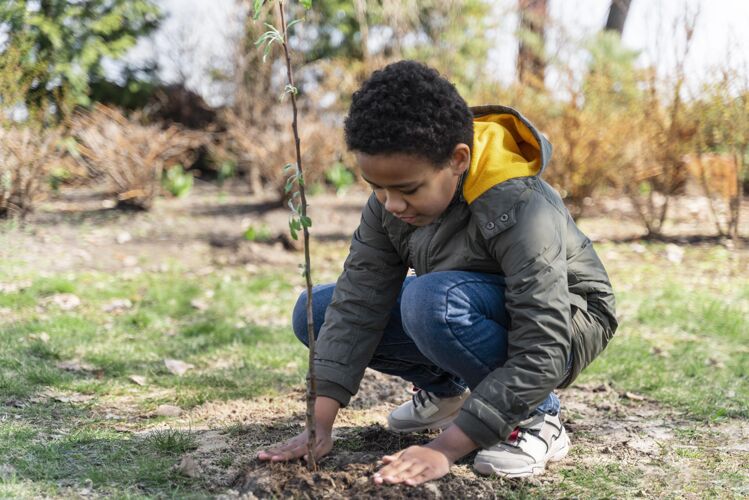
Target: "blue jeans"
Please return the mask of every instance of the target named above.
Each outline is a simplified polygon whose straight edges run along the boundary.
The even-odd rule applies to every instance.
[[[406,278],[381,340],[368,367],[384,373],[401,377],[417,387],[441,397],[455,396],[467,388],[474,389],[490,372],[507,362],[508,329],[509,319],[505,306],[503,276],[463,271],[444,271]],[[326,310],[331,301],[335,285],[328,284],[313,287],[313,312],[316,337],[323,323]],[[292,321],[295,335],[307,346],[306,291],[300,296],[294,309]],[[537,408],[536,413],[556,414],[560,408],[560,401],[553,392]]]

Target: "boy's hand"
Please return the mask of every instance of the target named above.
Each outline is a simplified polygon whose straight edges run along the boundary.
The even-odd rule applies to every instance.
[[[316,428],[316,457],[320,458],[330,452],[333,446],[332,435],[333,425],[340,406],[336,400],[323,396],[318,396],[315,404]],[[270,461],[275,462],[292,460],[302,457],[306,460],[308,435],[306,430],[298,435],[284,442],[275,444],[266,450],[262,450],[257,454],[257,458],[263,461]]]
[[[455,425],[451,425],[431,442],[424,446],[412,446],[393,455],[384,456],[382,460],[385,466],[373,476],[376,484],[392,484],[403,483],[413,486],[442,477],[448,473],[452,464],[463,456],[478,448],[477,444]]]
[[[393,455],[384,456],[382,460],[385,466],[374,475],[374,481],[378,484],[391,484],[404,483],[411,486],[415,486],[424,482],[440,478],[449,472],[451,464],[445,455],[437,450],[421,446],[412,446]]]
[[[292,460],[302,457],[307,461],[307,448],[308,434],[306,430],[296,436],[284,442],[275,444],[269,449],[260,451],[257,456],[259,460],[275,462]],[[317,444],[316,449],[316,457],[320,458],[329,453],[333,446],[332,436],[330,432],[322,432],[319,428],[316,433]]]

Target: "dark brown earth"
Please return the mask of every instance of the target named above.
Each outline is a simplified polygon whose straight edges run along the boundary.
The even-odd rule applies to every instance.
[[[382,456],[415,444],[425,444],[437,433],[423,433],[404,436],[390,432],[383,427],[388,412],[408,398],[408,387],[397,379],[368,370],[360,392],[350,406],[341,411],[334,434],[334,450],[320,461],[320,471],[312,474],[301,462],[274,464],[261,463],[254,457],[260,449],[293,436],[303,429],[303,392],[299,390],[277,397],[252,400],[208,403],[192,411],[188,420],[206,425],[205,431],[193,429],[201,446],[189,455],[199,464],[200,476],[221,498],[446,498],[567,497],[587,493],[565,488],[565,478],[571,474],[589,474],[593,477],[609,469],[627,472],[628,483],[622,486],[621,494],[658,498],[666,491],[676,497],[695,497],[689,493],[699,484],[699,492],[717,480],[711,474],[709,465],[716,459],[739,473],[749,450],[749,423],[707,424],[636,394],[618,391],[609,385],[575,385],[559,392],[563,405],[563,418],[572,442],[571,452],[566,459],[549,467],[544,475],[533,478],[508,480],[481,476],[472,471],[473,453],[453,466],[451,474],[437,481],[416,487],[374,485],[372,477]],[[689,454],[698,449],[709,450],[704,458],[704,470]],[[238,457],[228,469],[219,465],[221,457]],[[716,440],[724,442],[725,446],[715,447]]]

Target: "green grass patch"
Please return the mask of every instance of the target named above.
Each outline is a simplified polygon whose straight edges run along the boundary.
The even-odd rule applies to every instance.
[[[71,276],[38,278],[29,287],[19,292],[0,294],[1,304],[12,308],[14,317],[11,321],[0,320],[0,398],[24,398],[49,388],[65,391],[115,395],[133,389],[128,377],[135,374],[148,377],[150,386],[142,388],[144,409],[155,402],[146,402],[149,389],[175,388],[178,402],[191,405],[211,399],[250,397],[279,390],[303,379],[304,349],[290,331],[290,311],[296,297],[286,275],[272,273],[249,277],[237,271],[220,275],[186,277],[183,273],[146,273],[127,281],[99,273],[80,274],[71,282]],[[82,305],[68,312],[46,303],[44,298],[57,293],[74,293],[80,297]],[[196,367],[181,378],[169,373],[164,364],[166,358],[182,360]],[[107,311],[107,304],[122,297],[131,300],[132,308],[119,311]],[[64,367],[74,360],[83,366],[81,371]],[[263,308],[264,317],[255,322],[254,308]],[[281,321],[267,322],[268,317],[279,317]]]
[[[635,302],[634,314],[624,318],[617,334],[605,352],[587,371],[584,378],[605,379],[619,388],[643,393],[673,406],[685,408],[696,417],[713,419],[726,417],[749,418],[749,306],[744,287],[737,287],[719,296],[697,290],[688,290],[676,283],[669,283],[662,287],[623,294],[619,300]]]
[[[15,428],[0,434],[0,449],[6,450],[2,453],[4,463],[10,463],[15,470],[14,481],[19,488],[19,482],[26,481],[33,483],[35,489],[62,496],[66,488],[88,488],[102,495],[116,492],[116,496],[139,496],[169,492],[169,497],[189,494],[192,481],[175,473],[172,469],[178,454],[195,446],[189,437],[178,433],[162,434],[157,437],[133,438],[123,434],[104,430],[86,429],[35,439],[36,434],[25,428]]]

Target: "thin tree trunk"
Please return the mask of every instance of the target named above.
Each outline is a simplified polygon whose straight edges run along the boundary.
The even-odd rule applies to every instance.
[[[609,12],[604,30],[605,31],[612,31],[616,32],[622,37],[624,27],[626,22],[629,10],[631,4],[631,0],[612,0],[610,6]]]
[[[309,242],[309,232],[307,224],[303,224],[305,263],[304,274],[306,282],[307,296],[306,310],[307,316],[307,328],[309,344],[306,408],[306,423],[308,434],[308,465],[311,470],[317,470],[316,444],[316,422],[314,410],[316,398],[316,383],[314,366],[316,347],[312,302],[311,264]],[[307,217],[307,207],[300,141],[298,130],[298,112],[296,100],[296,91],[290,92],[293,114],[292,128],[294,134],[297,165],[299,176],[298,187],[301,199],[301,216],[303,220]],[[291,66],[291,61],[288,49],[288,38],[286,26],[283,0],[279,0],[279,8],[283,33],[283,47],[286,65],[288,83],[293,89],[295,86]]]
[[[366,0],[355,0],[356,19],[359,25],[361,49],[362,53],[363,71],[364,76],[370,74],[370,60],[368,47],[369,31],[369,27],[366,14],[367,9]]]
[[[548,0],[519,0],[518,4],[520,20],[520,31],[517,63],[518,79],[521,84],[542,88],[544,83],[546,65],[543,51],[545,39],[545,28],[548,10]]]
[[[743,170],[743,161],[741,152],[746,151],[746,147],[742,147],[740,152],[734,151],[734,160],[736,171],[736,195],[730,200],[729,209],[731,219],[730,221],[729,234],[734,244],[734,248],[738,249],[741,244],[738,231],[741,205],[743,194],[741,179],[741,173]]]

